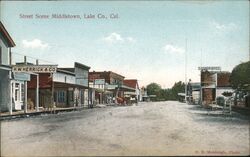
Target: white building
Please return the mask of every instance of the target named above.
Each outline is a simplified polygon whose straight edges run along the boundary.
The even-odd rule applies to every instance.
[[[12,99],[11,80],[11,48],[15,46],[15,44],[14,42],[7,31],[3,25],[1,21],[0,22],[0,102],[1,112],[5,112],[8,111],[12,112],[12,104]]]

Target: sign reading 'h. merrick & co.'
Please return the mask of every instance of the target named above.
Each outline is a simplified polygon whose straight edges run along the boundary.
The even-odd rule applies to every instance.
[[[12,67],[12,71],[15,72],[27,72],[42,73],[55,73],[57,68],[57,65],[16,65]]]

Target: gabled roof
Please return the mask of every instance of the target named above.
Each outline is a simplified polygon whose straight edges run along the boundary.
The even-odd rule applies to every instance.
[[[127,79],[122,82],[125,84],[125,85],[136,89],[136,85],[138,85],[138,89],[139,87],[138,83],[136,79]]]
[[[13,40],[5,28],[1,21],[0,22],[0,32],[4,39],[5,37],[6,41],[6,42],[8,46],[9,47],[14,47],[15,45],[14,41]]]

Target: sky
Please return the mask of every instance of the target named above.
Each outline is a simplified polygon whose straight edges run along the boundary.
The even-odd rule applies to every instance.
[[[75,61],[91,67],[90,71],[112,71],[125,76],[125,79],[137,79],[139,82],[139,86],[145,86],[153,82],[160,84],[162,88],[171,88],[175,82],[184,81],[190,79],[194,82],[199,82],[200,78],[199,66],[220,66],[223,71],[231,71],[236,65],[249,60],[249,2],[243,0],[236,1],[37,1],[1,1],[0,17],[2,22],[17,45],[12,50],[14,56],[22,57],[22,55],[30,56],[30,60],[37,58],[43,62],[49,64],[58,64],[59,67],[73,67]],[[52,18],[52,14],[80,15],[80,18],[70,19],[63,18],[59,19]],[[36,18],[36,15],[49,15],[48,19]],[[33,18],[22,18],[26,15],[33,15]],[[91,14],[96,18],[84,18]],[[115,18],[110,18],[110,15],[116,15]]]

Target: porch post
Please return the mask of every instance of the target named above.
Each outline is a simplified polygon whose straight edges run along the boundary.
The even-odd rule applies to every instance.
[[[74,105],[74,109],[76,109],[76,89],[77,88],[73,87],[73,97]]]
[[[12,86],[12,82],[11,79],[9,84],[10,88],[9,86],[10,92],[10,99],[9,112],[11,116],[12,114],[12,103],[13,103],[12,99],[13,95],[12,91],[12,87],[15,88]]]
[[[24,81],[24,113],[27,113],[27,81]]]
[[[36,112],[40,111],[39,110],[39,74],[37,74],[37,81],[36,94]]]
[[[53,107],[54,113],[55,111],[56,106],[57,104],[57,100],[55,103],[54,98],[55,100],[54,95],[54,86],[53,77],[53,73],[51,73],[51,102]]]

